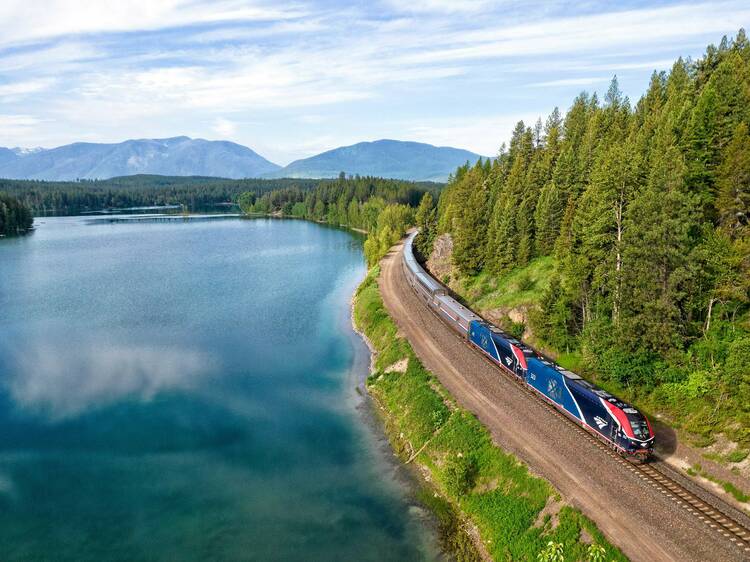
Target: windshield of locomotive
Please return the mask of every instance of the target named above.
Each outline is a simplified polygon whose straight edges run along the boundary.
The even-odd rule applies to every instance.
[[[644,420],[631,420],[631,425],[634,434],[636,438],[642,440],[646,440],[650,438],[650,433],[647,422]]]

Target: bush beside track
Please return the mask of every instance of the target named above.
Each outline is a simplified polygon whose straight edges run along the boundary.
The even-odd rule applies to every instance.
[[[430,488],[422,494],[424,501],[439,517],[444,545],[453,552],[459,561],[476,560],[480,557],[463,523],[468,520],[478,529],[484,548],[494,560],[533,560],[553,542],[561,545],[566,560],[594,560],[591,543],[604,549],[602,560],[627,560],[621,552],[609,544],[593,523],[578,511],[560,502],[560,498],[546,481],[530,474],[525,465],[493,444],[489,433],[471,413],[459,407],[438,381],[418,360],[407,340],[397,335],[397,327],[384,308],[377,284],[379,267],[370,271],[355,295],[354,316],[356,327],[367,336],[377,353],[373,372],[367,380],[368,390],[380,407],[387,434],[395,451],[403,461],[417,463]],[[405,370],[388,368],[406,363]]]

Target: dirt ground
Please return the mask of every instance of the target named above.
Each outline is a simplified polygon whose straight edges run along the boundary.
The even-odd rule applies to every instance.
[[[488,429],[499,446],[515,454],[529,466],[532,472],[548,480],[561,494],[566,502],[576,507],[597,523],[602,532],[633,561],[723,561],[746,560],[742,551],[678,506],[669,498],[643,483],[639,478],[580,435],[562,419],[550,411],[467,345],[421,303],[405,281],[401,265],[402,247],[399,243],[383,260],[379,285],[385,306],[426,367],[434,373],[462,406],[473,412]]]

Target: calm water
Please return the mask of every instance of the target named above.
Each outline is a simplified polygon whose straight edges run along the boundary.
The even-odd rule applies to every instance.
[[[408,500],[408,489],[378,435],[368,423],[355,388],[367,367],[368,356],[349,324],[349,298],[364,272],[360,241],[344,232],[300,221],[240,220],[116,223],[76,217],[43,219],[34,235],[0,242],[0,559],[109,560],[416,560],[436,557],[428,522]]]

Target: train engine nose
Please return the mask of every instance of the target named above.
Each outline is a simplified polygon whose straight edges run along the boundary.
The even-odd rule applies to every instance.
[[[628,416],[632,432],[632,436],[628,436],[628,452],[639,457],[647,457],[652,453],[654,445],[655,437],[652,429],[646,417],[639,413],[629,414]]]

